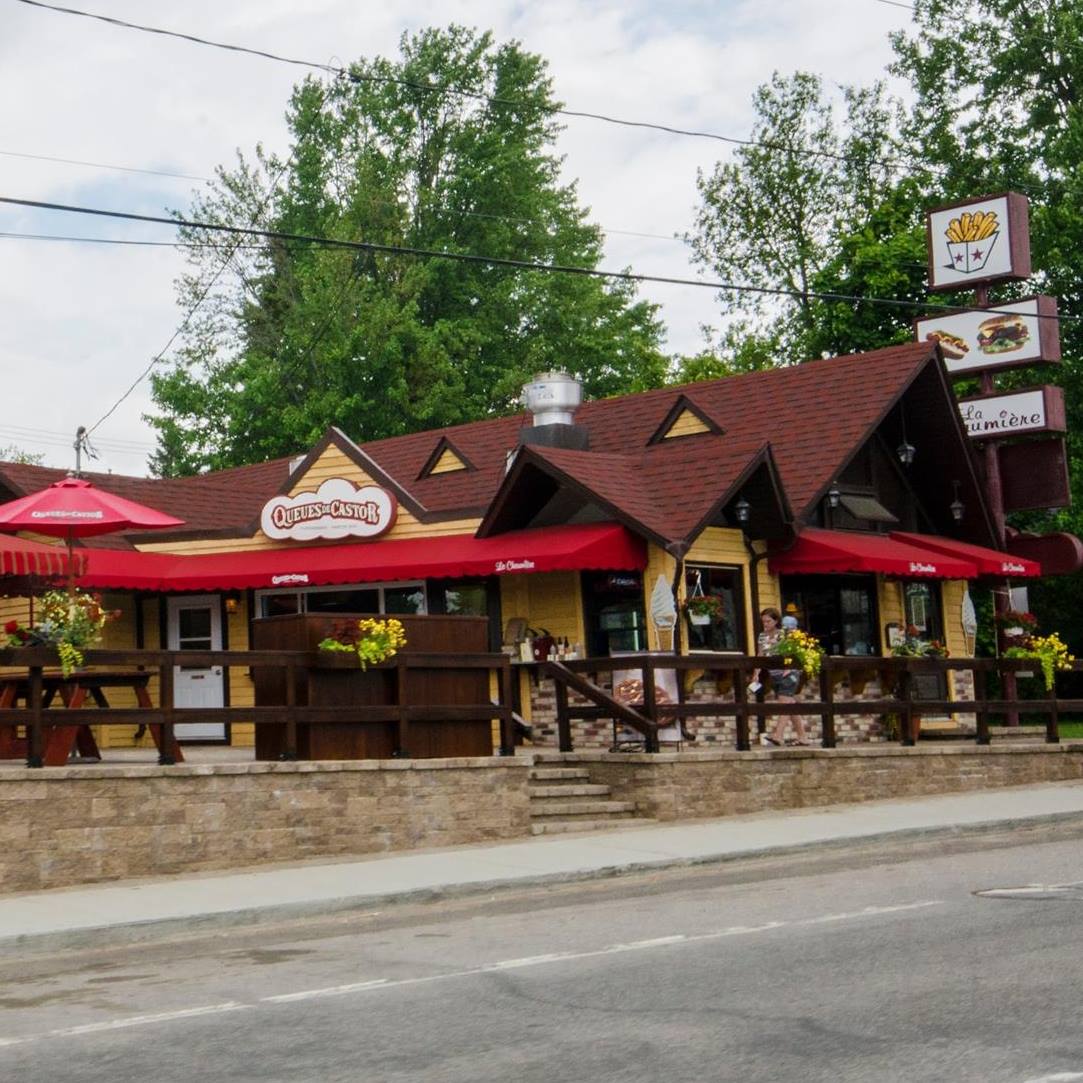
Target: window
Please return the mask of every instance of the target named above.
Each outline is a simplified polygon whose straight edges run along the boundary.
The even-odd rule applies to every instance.
[[[324,613],[395,614],[423,614],[427,612],[425,585],[421,582],[390,584],[366,584],[362,586],[315,588],[297,591],[273,591],[257,592],[257,605],[259,614],[266,617],[299,612]]]
[[[642,579],[639,572],[597,572],[582,574],[582,588],[588,655],[596,658],[617,652],[648,650]]]
[[[690,651],[745,651],[745,631],[742,570],[736,567],[699,564],[688,564],[685,570],[686,600],[699,596],[713,596],[721,601],[721,611],[706,620],[687,611],[685,621]]]
[[[802,627],[816,637],[829,654],[859,656],[878,655],[880,651],[876,598],[876,581],[874,576],[850,575],[817,575],[813,576],[782,576],[781,583],[784,616],[788,612],[797,616]]]

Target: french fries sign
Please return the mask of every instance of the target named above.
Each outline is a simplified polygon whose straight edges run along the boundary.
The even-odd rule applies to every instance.
[[[930,270],[930,288],[934,290],[961,289],[999,281],[1028,278],[1030,273],[1029,234],[1026,197],[1015,193],[1006,193],[933,210],[927,215],[927,235]]]
[[[915,335],[918,341],[936,341],[940,346],[948,372],[953,375],[967,375],[979,370],[1001,369],[1044,362],[1057,362],[1061,358],[1055,297],[1040,296],[1004,304],[997,304],[992,312],[977,309],[922,318],[915,321]]]

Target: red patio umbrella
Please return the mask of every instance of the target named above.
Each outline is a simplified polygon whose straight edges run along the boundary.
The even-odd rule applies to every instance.
[[[69,593],[74,595],[75,561],[73,546],[75,538],[105,534],[129,528],[157,529],[183,525],[184,521],[98,488],[85,479],[67,477],[38,492],[0,505],[0,531],[15,531],[24,530],[64,538],[68,549],[68,573]]]

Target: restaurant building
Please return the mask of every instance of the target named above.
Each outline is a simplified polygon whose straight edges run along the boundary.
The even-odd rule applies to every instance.
[[[527,389],[532,412],[370,442],[332,428],[307,454],[180,479],[151,479],[87,474],[96,485],[184,520],[183,528],[85,539],[88,569],[80,585],[104,592],[124,616],[108,628],[106,646],[201,650],[248,647],[253,619],[295,612],[485,615],[492,647],[523,657],[523,638],[592,658],[627,651],[674,650],[702,654],[704,668],[686,694],[725,697],[733,690],[709,677],[712,655],[756,652],[757,612],[767,605],[795,613],[831,654],[882,656],[901,629],[913,624],[924,639],[943,639],[954,656],[973,653],[964,629],[964,598],[970,578],[1038,574],[1035,563],[1000,552],[974,457],[936,343],[925,342],[581,404],[569,378],[551,373]],[[254,690],[246,673],[181,668],[176,679],[177,706],[251,705]],[[539,744],[553,744],[551,687],[525,662],[519,672],[519,707]],[[64,472],[32,465],[0,463],[0,499],[11,499],[41,489]],[[183,740],[252,742],[251,726],[189,723],[177,728]],[[674,634],[651,619],[652,599],[660,579],[674,589],[680,617]],[[576,746],[608,746],[612,732],[601,723],[581,729]],[[703,594],[721,600],[710,620],[692,616],[686,602]],[[701,741],[726,740],[731,721],[701,726]],[[26,599],[7,598],[4,617],[25,616]],[[114,730],[102,743],[131,740]]]

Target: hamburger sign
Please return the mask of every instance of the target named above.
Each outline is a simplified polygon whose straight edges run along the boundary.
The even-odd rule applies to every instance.
[[[966,373],[984,369],[998,369],[1044,362],[1059,362],[1061,357],[1055,297],[1040,296],[997,306],[994,313],[972,310],[920,319],[915,322],[916,339],[936,341],[940,346],[948,372],[953,374]]]

